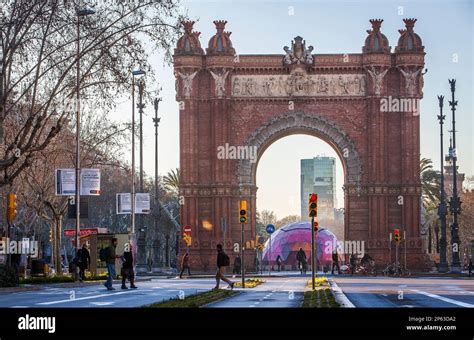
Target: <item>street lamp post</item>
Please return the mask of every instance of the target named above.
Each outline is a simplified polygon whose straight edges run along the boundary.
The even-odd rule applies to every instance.
[[[456,273],[461,273],[461,267],[459,254],[460,242],[458,232],[458,216],[461,212],[461,202],[458,194],[457,185],[457,166],[456,139],[455,118],[455,114],[457,103],[455,99],[455,86],[456,80],[452,78],[449,82],[451,89],[451,101],[448,102],[451,107],[452,115],[452,132],[453,140],[451,157],[452,161],[453,181],[453,194],[449,203],[450,205],[450,210],[453,215],[453,222],[451,226],[452,259],[451,266],[451,272]]]
[[[131,178],[132,176],[131,185],[131,223],[129,239],[132,244],[134,243],[135,231],[135,77],[146,74],[141,70],[132,71],[132,124],[131,128],[132,132],[132,161]]]
[[[446,205],[445,193],[444,180],[444,168],[443,133],[443,123],[445,116],[443,113],[443,106],[444,96],[440,95],[438,97],[440,113],[437,117],[439,121],[440,125],[440,144],[441,166],[441,173],[440,171],[441,179],[440,183],[441,187],[440,198],[440,202],[438,206],[438,215],[440,219],[441,225],[441,235],[439,248],[440,252],[440,261],[438,270],[440,273],[444,273],[448,271],[447,261],[446,256],[446,216],[447,212]]]
[[[77,11],[77,38],[76,65],[76,145],[75,190],[76,219],[76,257],[80,248],[80,178],[80,127],[81,129],[80,120],[80,57],[80,18],[83,17],[94,14],[96,12],[91,9],[81,9]],[[79,267],[76,270],[76,280],[78,277],[78,273]]]
[[[158,220],[160,213],[159,193],[158,178],[158,129],[161,118],[158,117],[158,113],[159,103],[162,100],[157,98],[154,101],[155,117],[152,119],[154,124],[155,130],[155,178],[154,182],[155,190],[155,199],[154,201],[156,209],[154,213],[154,230],[157,236],[158,232]],[[154,254],[154,259],[158,258]]]

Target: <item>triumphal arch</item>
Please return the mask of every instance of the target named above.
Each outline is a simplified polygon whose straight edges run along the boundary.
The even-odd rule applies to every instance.
[[[387,38],[381,31],[382,19],[372,19],[361,53],[327,54],[315,50],[309,43],[318,38],[296,36],[291,43],[282,41],[282,54],[240,54],[231,43],[231,32],[225,31],[226,21],[214,21],[216,31],[205,50],[201,47],[199,32],[193,31],[194,22],[183,22],[184,34],[179,40],[173,57],[176,80],[176,97],[180,107],[180,193],[184,198],[180,217],[182,226],[190,225],[192,229],[192,245],[188,248],[181,244],[181,253],[187,248],[193,268],[211,270],[215,269],[215,245],[221,242],[229,254],[233,254],[234,243],[240,243],[241,229],[238,218],[238,202],[240,198],[248,200],[250,220],[245,227],[245,241],[255,240],[257,186],[256,171],[259,158],[272,143],[290,134],[306,134],[320,138],[332,146],[339,156],[344,168],[345,240],[364,241],[366,251],[381,265],[389,262],[389,234],[396,228],[405,231],[408,267],[425,266],[420,226],[421,186],[420,181],[420,134],[418,101],[422,98],[424,58],[424,47],[420,38],[414,31],[415,19],[405,19],[396,47],[392,49]],[[246,263],[252,263],[256,253],[247,250]],[[245,156],[249,150],[256,150],[256,160]],[[223,147],[238,152],[218,155]],[[353,38],[364,38],[356,32]]]

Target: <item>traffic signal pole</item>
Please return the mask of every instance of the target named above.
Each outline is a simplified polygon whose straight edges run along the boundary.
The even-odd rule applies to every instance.
[[[315,290],[315,245],[314,223],[314,217],[312,217],[311,220],[311,257],[312,277],[312,289]]]
[[[241,259],[241,273],[242,287],[244,290],[245,286],[245,271],[244,252],[244,223],[242,223],[241,226],[241,245],[240,249]]]

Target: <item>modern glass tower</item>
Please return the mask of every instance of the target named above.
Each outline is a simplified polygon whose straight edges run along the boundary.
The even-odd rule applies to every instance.
[[[334,208],[336,205],[336,187],[335,164],[336,161],[334,157],[318,156],[311,159],[302,159],[300,171],[301,175],[301,214],[302,220],[309,220],[308,213],[308,198],[310,193],[316,193],[318,196],[318,215],[319,219],[334,219]]]

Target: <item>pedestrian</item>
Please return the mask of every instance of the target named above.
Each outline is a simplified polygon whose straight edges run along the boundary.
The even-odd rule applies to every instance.
[[[216,249],[217,247],[217,266],[216,281],[216,285],[214,289],[219,289],[219,285],[221,279],[227,283],[228,283],[232,290],[234,287],[234,282],[233,282],[226,278],[224,274],[225,268],[225,267],[230,265],[230,260],[227,254],[225,253],[221,244],[217,244]]]
[[[300,268],[301,274],[306,273],[306,255],[302,248],[300,248],[296,255],[296,258],[298,262],[298,268]]]
[[[334,268],[336,267],[338,274],[341,274],[339,265],[339,261],[338,256],[337,249],[334,249],[333,253],[332,254],[332,268],[331,272],[333,276],[334,274]]]
[[[468,269],[469,277],[471,277],[472,273],[472,267],[473,267],[472,263],[472,259],[471,258],[468,265]]]
[[[241,259],[239,253],[234,260],[233,269],[233,274],[241,274]]]
[[[276,259],[277,267],[279,269],[277,269],[279,273],[281,271],[282,259],[280,255],[278,255]]]
[[[350,259],[351,276],[355,275],[354,274],[356,263],[356,258],[354,254],[351,254]]]
[[[117,243],[118,243],[117,238],[112,238],[111,241],[111,245],[103,250],[105,250],[105,260],[108,273],[108,277],[106,283],[105,281],[104,286],[109,290],[115,290],[115,288],[113,288],[113,280],[116,275],[115,266],[115,260],[121,256],[116,255],[116,251]]]
[[[126,282],[127,278],[129,279],[130,283],[130,287],[131,289],[135,289],[139,288],[135,286],[134,281],[135,276],[134,275],[134,268],[132,247],[133,246],[129,245],[129,250],[124,252],[122,258],[123,262],[121,272],[122,280],[122,284],[121,289],[128,289],[127,285],[126,287]]]
[[[85,272],[90,266],[91,261],[90,254],[87,248],[87,245],[84,243],[81,249],[79,249],[78,254],[78,265],[80,270],[79,273],[79,277],[81,281],[85,280]]]
[[[187,251],[182,258],[181,265],[181,267],[182,269],[179,277],[182,278],[182,275],[186,268],[188,272],[188,276],[191,276],[189,262],[189,255]]]

